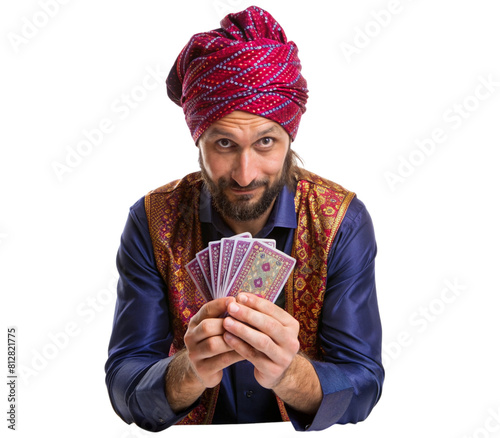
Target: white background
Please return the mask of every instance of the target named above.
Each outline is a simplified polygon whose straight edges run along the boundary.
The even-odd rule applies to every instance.
[[[358,425],[336,426],[321,433],[339,437],[384,436],[477,437],[500,436],[499,286],[498,179],[500,94],[500,5],[495,0],[291,1],[263,0],[257,4],[272,13],[298,47],[311,96],[294,146],[307,168],[356,192],[372,214],[378,243],[377,284],[384,331],[384,360],[388,371],[382,397],[368,419]],[[44,13],[44,0],[4,2],[0,15],[1,57],[0,262],[1,318],[3,327],[17,326],[19,363],[17,436],[33,437],[45,432],[54,437],[121,437],[149,435],[134,426],[127,426],[113,413],[104,384],[104,367],[114,308],[115,256],[129,207],[149,190],[197,169],[197,155],[180,109],[166,96],[164,80],[175,58],[192,33],[218,28],[221,16],[254,3],[239,0],[169,1],[61,1]],[[293,436],[291,424],[267,426],[210,427],[208,431],[249,436],[267,429],[275,436]],[[175,436],[199,436],[200,427],[174,427],[165,432]],[[415,142],[430,138],[437,128],[439,143],[422,153]],[[80,148],[86,131],[95,133],[92,150]],[[391,186],[387,179],[388,171],[399,177]],[[97,135],[100,123],[106,124],[109,132]],[[150,71],[157,71],[162,80],[153,80]],[[128,95],[133,108],[123,109]],[[8,386],[1,392],[5,407]],[[490,81],[489,92],[480,81]],[[78,145],[84,156],[74,156]],[[447,285],[457,285],[453,294]]]

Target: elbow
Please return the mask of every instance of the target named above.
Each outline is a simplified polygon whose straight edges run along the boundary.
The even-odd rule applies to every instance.
[[[377,375],[367,370],[362,382],[358,381],[354,386],[354,390],[352,398],[349,405],[344,414],[338,421],[339,424],[356,423],[366,420],[381,397],[384,378],[384,371],[381,367]]]
[[[114,411],[125,423],[130,424],[133,422],[133,419],[128,408],[125,396],[124,397],[123,391],[119,391],[116,384],[114,382],[114,373],[108,372],[106,375],[105,381],[111,405]]]

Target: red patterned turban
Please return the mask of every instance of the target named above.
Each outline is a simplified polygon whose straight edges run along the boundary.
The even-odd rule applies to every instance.
[[[288,40],[283,30],[276,20],[267,12],[257,7],[253,6],[241,12],[227,15],[221,22],[222,28],[194,35],[179,55],[167,78],[167,91],[170,98],[184,110],[186,120],[192,136],[195,142],[211,124],[235,110],[246,111],[273,120],[282,126],[294,140],[296,135],[301,117],[307,100],[307,84],[301,73],[301,67],[296,44]]]

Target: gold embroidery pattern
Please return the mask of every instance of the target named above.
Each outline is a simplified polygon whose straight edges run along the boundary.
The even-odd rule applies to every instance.
[[[298,220],[292,253],[297,262],[292,278],[288,280],[286,287],[286,308],[299,322],[301,327],[299,337],[302,351],[312,359],[320,359],[322,355],[317,340],[317,332],[326,285],[327,269],[327,258],[336,234],[349,205],[355,194],[347,191],[337,184],[309,173],[306,179],[299,180],[295,198],[295,204]]]

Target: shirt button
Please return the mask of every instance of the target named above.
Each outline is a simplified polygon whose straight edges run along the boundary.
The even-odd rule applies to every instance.
[[[246,394],[247,398],[251,398],[253,395],[254,394],[252,390],[250,390],[246,392]]]

